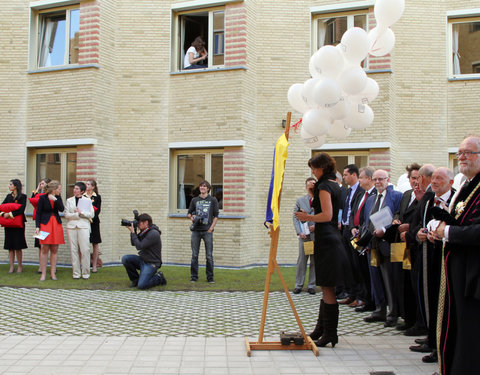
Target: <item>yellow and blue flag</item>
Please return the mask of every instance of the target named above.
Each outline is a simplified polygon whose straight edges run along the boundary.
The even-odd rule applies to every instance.
[[[285,168],[285,162],[288,157],[288,150],[289,143],[284,132],[279,138],[276,143],[274,153],[272,171],[267,203],[266,218],[265,222],[269,222],[273,224],[274,230],[279,226],[279,199],[282,187]]]

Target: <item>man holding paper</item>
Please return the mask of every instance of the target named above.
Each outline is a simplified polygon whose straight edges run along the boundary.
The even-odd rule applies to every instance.
[[[372,255],[374,252],[377,262],[377,266],[379,267],[385,289],[378,278],[371,278],[372,292],[376,306],[376,310],[369,316],[364,319],[367,322],[386,321],[384,326],[389,327],[395,326],[398,319],[398,300],[393,291],[394,278],[392,264],[390,260],[390,242],[387,240],[388,236],[388,228],[391,224],[393,220],[393,216],[399,209],[403,193],[393,190],[393,186],[389,186],[389,176],[387,171],[379,169],[374,172],[372,180],[373,180],[377,191],[377,195],[370,196],[365,204],[365,225],[373,234],[371,245]],[[372,215],[376,219],[377,227],[371,222]],[[389,309],[388,316],[386,314],[386,302],[388,302]],[[375,273],[373,269],[371,275]]]
[[[295,287],[293,291],[294,294],[299,294],[303,287],[305,281],[308,258],[310,258],[309,277],[307,291],[311,294],[315,294],[315,270],[313,250],[313,241],[314,237],[313,233],[315,226],[313,222],[302,222],[295,216],[295,212],[302,211],[312,215],[314,212],[311,202],[313,201],[313,191],[316,180],[312,177],[306,178],[305,186],[308,194],[298,198],[295,204],[294,209],[293,222],[299,241],[299,253],[297,261]]]
[[[90,253],[89,248],[90,224],[94,215],[94,211],[91,199],[83,197],[87,186],[82,182],[77,182],[74,186],[73,190],[74,196],[67,199],[66,203],[65,216],[67,220],[67,232],[69,240],[71,252],[73,277],[75,279],[88,279],[90,276]],[[82,255],[80,260],[79,252]]]

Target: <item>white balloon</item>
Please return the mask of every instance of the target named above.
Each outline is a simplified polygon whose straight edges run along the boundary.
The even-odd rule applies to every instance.
[[[330,116],[333,120],[339,120],[345,118],[348,113],[350,109],[350,107],[347,101],[344,97],[340,97],[340,100],[335,105],[328,108],[327,109],[328,112]]]
[[[364,89],[358,94],[349,96],[349,100],[354,103],[369,104],[378,96],[379,91],[379,87],[377,83],[374,79],[367,77],[367,83]]]
[[[332,45],[325,45],[313,54],[311,60],[313,61],[313,65],[316,72],[325,77],[336,78],[340,74],[343,69],[344,63],[344,58],[341,52]]]
[[[340,120],[335,120],[330,127],[328,132],[327,134],[332,137],[336,139],[343,139],[347,137],[351,132],[351,128],[349,128],[345,127],[344,122]]]
[[[343,35],[341,41],[342,48],[344,53],[345,59],[353,63],[359,63],[367,57],[369,48],[369,42],[367,32],[363,29],[358,27],[354,27],[347,30]]]
[[[395,44],[395,35],[393,31],[389,28],[388,28],[382,32],[376,27],[368,32],[369,42],[369,54],[376,56],[383,56],[389,53],[393,48]]]
[[[321,136],[326,134],[330,126],[332,121],[328,114],[326,110],[320,109],[311,109],[304,114],[302,120],[302,128],[305,128],[305,131],[314,136]]]
[[[313,96],[316,103],[317,104],[322,107],[330,107],[335,105],[340,100],[341,94],[341,90],[339,85],[335,80],[330,78],[325,78],[327,79],[322,80],[315,84],[313,91]]]
[[[373,122],[374,116],[373,110],[369,106],[364,104],[352,103],[352,108],[348,115],[347,115],[343,121],[346,127],[354,129],[363,129],[369,126]]]
[[[306,112],[309,108],[302,96],[303,84],[297,83],[295,83],[290,87],[288,91],[287,96],[288,101],[292,108],[298,112],[302,113]]]
[[[342,73],[339,79],[340,86],[344,92],[350,95],[355,95],[361,92],[365,87],[367,83],[367,77],[365,71],[360,66],[349,68]]]
[[[405,0],[376,0],[374,8],[374,12],[377,23],[388,27],[392,25],[399,20],[402,15],[404,11],[405,5]]]
[[[311,78],[306,81],[303,85],[302,93],[303,99],[309,107],[316,107],[316,104],[313,95],[313,90],[317,82],[318,83],[321,79],[319,78]]]
[[[308,133],[304,128],[302,125],[301,129],[300,134],[301,132],[301,137],[305,145],[310,148],[317,148],[321,146],[325,143],[325,136],[315,136]]]
[[[309,61],[309,71],[312,78],[317,78],[321,76],[321,75],[317,70],[314,64],[314,61],[313,56],[314,56],[313,54]]]

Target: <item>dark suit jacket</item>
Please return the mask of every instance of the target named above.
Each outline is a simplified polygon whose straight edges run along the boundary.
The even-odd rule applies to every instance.
[[[355,201],[352,202],[352,208],[350,217],[349,222],[349,226],[351,232],[351,229],[355,228],[354,224],[353,224],[355,216],[359,208],[359,206],[365,194],[365,189],[362,194],[360,194],[356,195]],[[360,227],[363,225],[364,221],[365,214],[364,213],[366,202],[365,202],[362,208],[362,210],[360,214],[360,222],[358,227]],[[373,188],[373,189],[370,194],[369,197],[376,194],[377,193],[376,188]]]
[[[414,214],[416,208],[418,204],[418,202],[415,198],[411,205],[409,205],[410,200],[413,193],[413,189],[409,190],[405,191],[402,197],[402,199],[400,203],[400,208],[397,217],[401,222],[402,223],[410,223]]]
[[[54,206],[52,207],[49,199],[47,194],[45,194],[40,196],[37,207],[35,222],[36,220],[36,228],[40,228],[40,224],[46,225],[49,221],[53,214],[60,225],[62,222],[59,213],[64,211],[64,205],[61,196],[56,196],[57,200],[54,202]]]
[[[350,201],[350,207],[353,207],[353,205],[356,199],[360,199],[357,197],[362,197],[365,193],[364,189],[359,186],[361,185],[358,185],[358,186]],[[348,211],[349,207],[348,208],[349,199],[349,195],[351,191],[351,188],[347,188],[347,193],[344,200],[343,211],[344,215],[346,215]],[[350,222],[350,218],[346,218],[349,220],[349,226],[353,224]]]

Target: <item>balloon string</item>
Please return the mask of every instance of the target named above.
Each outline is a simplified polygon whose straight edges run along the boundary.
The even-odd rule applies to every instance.
[[[302,117],[300,120],[290,127],[293,128],[295,133],[297,133],[300,125],[302,122]]]

